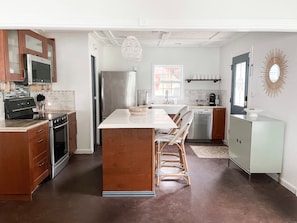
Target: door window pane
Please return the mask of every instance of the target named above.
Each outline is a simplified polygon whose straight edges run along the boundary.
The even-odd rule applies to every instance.
[[[242,107],[244,106],[245,94],[245,90],[246,72],[246,62],[244,62],[236,64],[236,75],[235,80],[234,97],[234,105]]]

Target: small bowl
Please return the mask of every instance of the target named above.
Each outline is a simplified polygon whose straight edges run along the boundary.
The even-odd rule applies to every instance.
[[[262,109],[252,108],[245,108],[244,110],[247,114],[249,117],[258,117],[258,114],[262,112],[263,110]]]
[[[145,115],[147,113],[148,109],[148,107],[146,106],[131,106],[133,107],[129,107],[129,111],[131,115]]]

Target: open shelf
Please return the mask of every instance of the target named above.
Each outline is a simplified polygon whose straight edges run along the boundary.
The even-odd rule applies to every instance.
[[[215,83],[219,81],[221,81],[221,79],[187,79],[185,80],[189,83],[192,81],[213,81]]]

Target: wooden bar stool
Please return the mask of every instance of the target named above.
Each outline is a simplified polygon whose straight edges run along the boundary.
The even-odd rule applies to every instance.
[[[190,126],[192,122],[193,118],[193,111],[187,111],[181,119],[180,127],[176,131],[174,134],[164,134],[160,133],[155,135],[155,141],[157,145],[156,156],[156,182],[159,187],[159,185],[161,180],[169,177],[174,178],[178,177],[179,178],[184,178],[189,186],[191,184],[190,179],[186,156],[185,147],[184,143]]]
[[[182,106],[180,110],[174,115],[172,119],[179,128],[181,120],[181,119],[184,115],[189,109],[187,105],[183,105],[185,106]],[[172,133],[177,130],[175,129],[156,129],[156,134],[161,133]]]

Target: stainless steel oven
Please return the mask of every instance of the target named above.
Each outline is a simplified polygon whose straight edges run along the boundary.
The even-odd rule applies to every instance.
[[[66,114],[62,114],[52,113],[53,114],[50,114],[55,116],[55,118],[53,118],[49,121],[50,143],[51,167],[52,165],[51,175],[53,179],[67,164],[69,159],[68,138],[68,121],[67,116]]]

